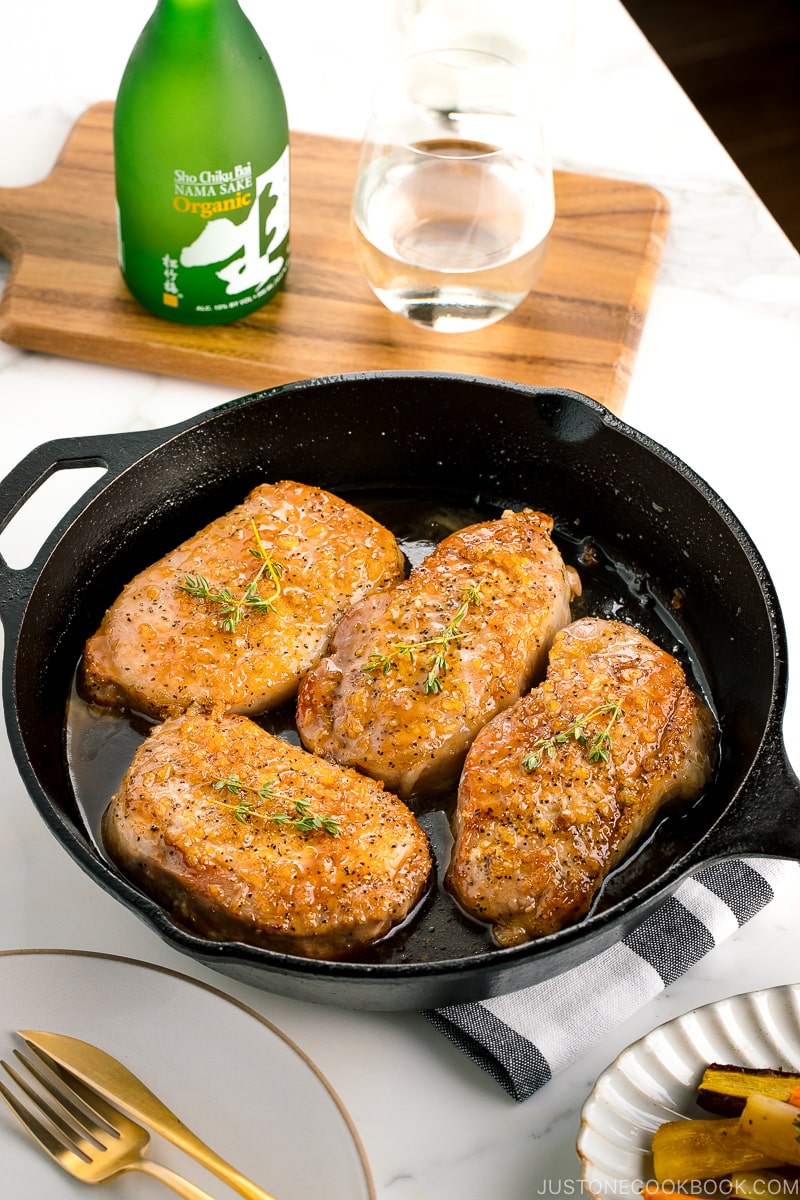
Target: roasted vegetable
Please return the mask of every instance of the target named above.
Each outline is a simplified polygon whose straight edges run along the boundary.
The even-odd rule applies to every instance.
[[[738,1116],[743,1110],[747,1096],[755,1092],[786,1101],[793,1090],[800,1087],[800,1074],[776,1069],[746,1067],[713,1063],[706,1068],[697,1091],[697,1103],[702,1109],[727,1117]]]
[[[730,1194],[743,1200],[772,1200],[784,1196],[796,1196],[798,1191],[798,1180],[774,1170],[761,1170],[759,1171],[737,1171],[730,1175]]]
[[[708,1179],[720,1177],[734,1171],[750,1171],[779,1166],[782,1159],[765,1153],[743,1137],[738,1119],[668,1121],[655,1131],[652,1144],[654,1178],[659,1183],[677,1184],[695,1179]]]
[[[739,1133],[745,1144],[764,1154],[768,1154],[779,1162],[800,1167],[800,1110],[787,1102],[763,1095],[754,1094],[749,1096],[738,1122]]]

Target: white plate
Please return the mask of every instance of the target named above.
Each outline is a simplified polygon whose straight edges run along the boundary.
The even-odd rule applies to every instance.
[[[79,952],[24,951],[0,953],[0,1052],[6,1061],[19,1041],[13,1031],[24,1027],[64,1033],[99,1045],[124,1062],[210,1146],[280,1200],[376,1200],[370,1173],[356,1132],[340,1101],[314,1065],[288,1038],[253,1011],[212,988],[171,971],[130,960]],[[0,1098],[0,1195],[18,1200],[86,1200],[87,1187],[69,1177],[46,1158]],[[155,1135],[148,1155],[170,1165],[218,1198],[233,1196],[231,1190]],[[118,1200],[171,1194],[135,1171],[108,1186]]]
[[[680,1116],[705,1115],[694,1104],[694,1094],[705,1066],[712,1062],[800,1070],[800,983],[747,993],[709,1004],[662,1025],[625,1050],[600,1077],[583,1108],[577,1147],[582,1163],[583,1189],[607,1200],[638,1195],[644,1183],[652,1178],[651,1144],[653,1132],[662,1123]]]

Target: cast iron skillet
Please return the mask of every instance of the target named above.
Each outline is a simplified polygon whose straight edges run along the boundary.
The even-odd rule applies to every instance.
[[[489,997],[552,977],[598,953],[631,931],[691,873],[712,860],[745,854],[800,858],[800,785],[786,758],[781,729],[787,674],[785,633],[773,585],[755,547],[720,498],[675,457],[584,396],[463,376],[403,373],[318,378],[246,397],[167,430],[50,441],[32,452],[0,485],[0,518],[4,525],[36,487],[56,469],[93,465],[107,466],[107,474],[63,520],[28,570],[14,571],[0,562],[0,603],[5,630],[4,701],[11,747],[30,795],[52,832],[83,869],[179,950],[235,979],[316,1002],[377,1009],[423,1008]],[[681,658],[714,707],[722,731],[718,776],[701,800],[680,816],[669,817],[640,853],[612,880],[592,914],[576,926],[520,947],[497,949],[438,891],[402,934],[366,962],[315,962],[232,943],[213,943],[188,932],[127,881],[102,855],[75,790],[67,758],[65,709],[84,640],[97,626],[104,610],[131,576],[244,496],[253,484],[285,478],[325,486],[404,528],[409,547],[430,515],[445,513],[444,524],[525,504],[553,513],[564,554],[576,561],[587,585],[587,607],[634,621]],[[424,817],[442,868],[447,855],[447,819],[433,811]]]

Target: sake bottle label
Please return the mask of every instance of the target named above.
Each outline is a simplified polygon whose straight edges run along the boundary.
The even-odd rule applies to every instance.
[[[195,173],[182,168],[175,169],[172,205],[174,212],[188,216],[186,242],[171,252],[166,250],[161,259],[163,270],[163,302],[167,307],[179,308],[187,293],[199,294],[202,290],[191,277],[199,270],[210,269],[220,282],[219,297],[212,303],[194,304],[195,312],[229,312],[243,305],[250,306],[278,286],[288,267],[289,201],[289,148],[268,170],[254,176],[252,163],[236,164],[230,169],[205,169]],[[197,234],[197,218],[204,223]]]

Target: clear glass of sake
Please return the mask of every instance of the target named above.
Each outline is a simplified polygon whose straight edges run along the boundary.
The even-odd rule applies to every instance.
[[[552,169],[539,106],[529,79],[519,67],[495,55],[469,49],[441,49],[414,55],[389,67],[374,94],[371,115],[363,142],[353,202],[353,226],[357,255],[372,290],[388,309],[425,328],[448,332],[475,330],[496,322],[515,309],[532,289],[540,274],[555,213]]]

